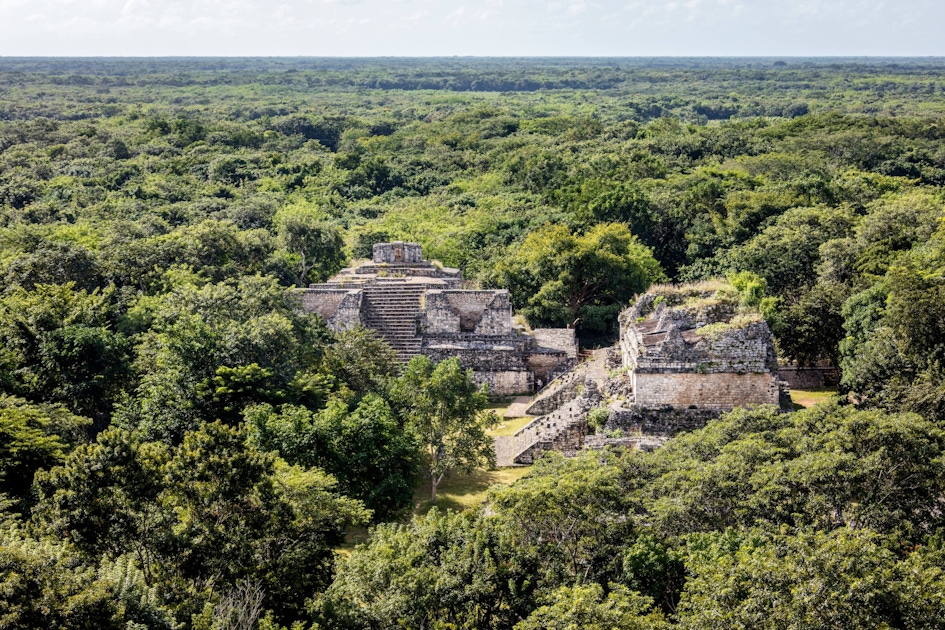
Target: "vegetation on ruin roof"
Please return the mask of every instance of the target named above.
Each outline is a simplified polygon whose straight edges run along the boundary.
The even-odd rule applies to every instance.
[[[763,321],[761,314],[756,311],[750,311],[739,313],[730,319],[726,321],[712,323],[697,329],[696,333],[705,338],[711,340],[716,340],[721,338],[730,332],[743,329],[752,324]]]
[[[696,282],[679,284],[667,283],[654,284],[648,289],[647,293],[663,296],[668,299],[673,298],[684,300],[699,295],[716,292],[726,287],[732,287],[729,283],[722,279],[710,279]]]

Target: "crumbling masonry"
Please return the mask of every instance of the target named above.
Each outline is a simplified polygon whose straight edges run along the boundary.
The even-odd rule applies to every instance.
[[[780,379],[772,333],[758,312],[740,306],[738,293],[726,283],[712,282],[693,285],[661,286],[640,297],[632,307],[621,313],[619,344],[551,384],[528,410],[539,417],[517,433],[511,442],[496,445],[507,454],[505,463],[528,464],[543,450],[560,450],[567,454],[611,444],[652,449],[680,431],[700,428],[723,412],[742,406],[769,404],[791,409],[788,387]],[[603,408],[607,419],[596,435],[588,435],[587,414],[594,407]]]
[[[303,310],[322,316],[331,329],[340,331],[362,325],[375,331],[388,341],[403,363],[422,353],[436,361],[457,357],[464,368],[472,369],[478,384],[487,383],[491,395],[502,396],[533,392],[537,385],[546,383],[573,366],[577,357],[577,345],[572,329],[538,329],[529,334],[512,324],[512,311],[508,290],[471,290],[462,288],[463,281],[459,270],[442,267],[423,259],[420,244],[394,242],[374,244],[372,261],[344,270],[324,284],[312,285],[300,292]]]

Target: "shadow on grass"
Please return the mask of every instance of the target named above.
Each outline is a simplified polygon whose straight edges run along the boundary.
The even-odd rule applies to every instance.
[[[441,509],[451,509],[457,511],[468,509],[482,502],[489,487],[498,484],[509,485],[529,472],[529,467],[516,467],[491,470],[478,469],[467,475],[458,474],[445,478],[438,486],[436,506]],[[417,490],[414,496],[414,515],[426,514],[433,506],[431,499],[431,484],[428,479]]]
[[[837,388],[820,388],[805,390],[791,390],[791,398],[796,410],[812,407],[819,403],[832,400],[838,396]]]

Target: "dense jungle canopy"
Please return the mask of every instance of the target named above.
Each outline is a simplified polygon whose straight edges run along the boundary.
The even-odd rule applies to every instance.
[[[0,628],[839,628],[945,628],[945,61],[938,59],[93,59],[0,59]],[[513,486],[493,488],[479,508],[412,515],[414,489],[449,436],[429,437],[434,407],[455,436],[484,435],[487,401],[456,363],[397,365],[390,347],[366,330],[334,334],[317,318],[300,314],[291,288],[326,279],[379,240],[410,240],[478,285],[510,288],[515,309],[532,326],[574,326],[588,345],[612,341],[617,313],[650,282],[727,277],[769,321],[782,356],[799,364],[839,366],[843,375],[836,400],[789,415],[769,409],[737,410],[653,453],[615,451],[543,460]],[[360,524],[373,528],[365,545],[342,548],[345,532]],[[479,444],[457,470],[489,464]]]

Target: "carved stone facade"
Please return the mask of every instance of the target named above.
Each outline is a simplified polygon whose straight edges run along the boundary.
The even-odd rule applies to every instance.
[[[420,244],[395,242],[374,244],[372,260],[344,270],[324,284],[312,286],[300,291],[303,310],[321,315],[333,330],[340,331],[362,325],[376,331],[392,345],[402,362],[422,353],[436,361],[457,357],[464,368],[472,369],[478,384],[487,383],[491,395],[502,396],[533,392],[537,382],[545,383],[572,366],[577,359],[577,344],[573,330],[537,331],[533,336],[512,324],[512,308],[507,290],[463,290],[461,272],[423,260]]]

